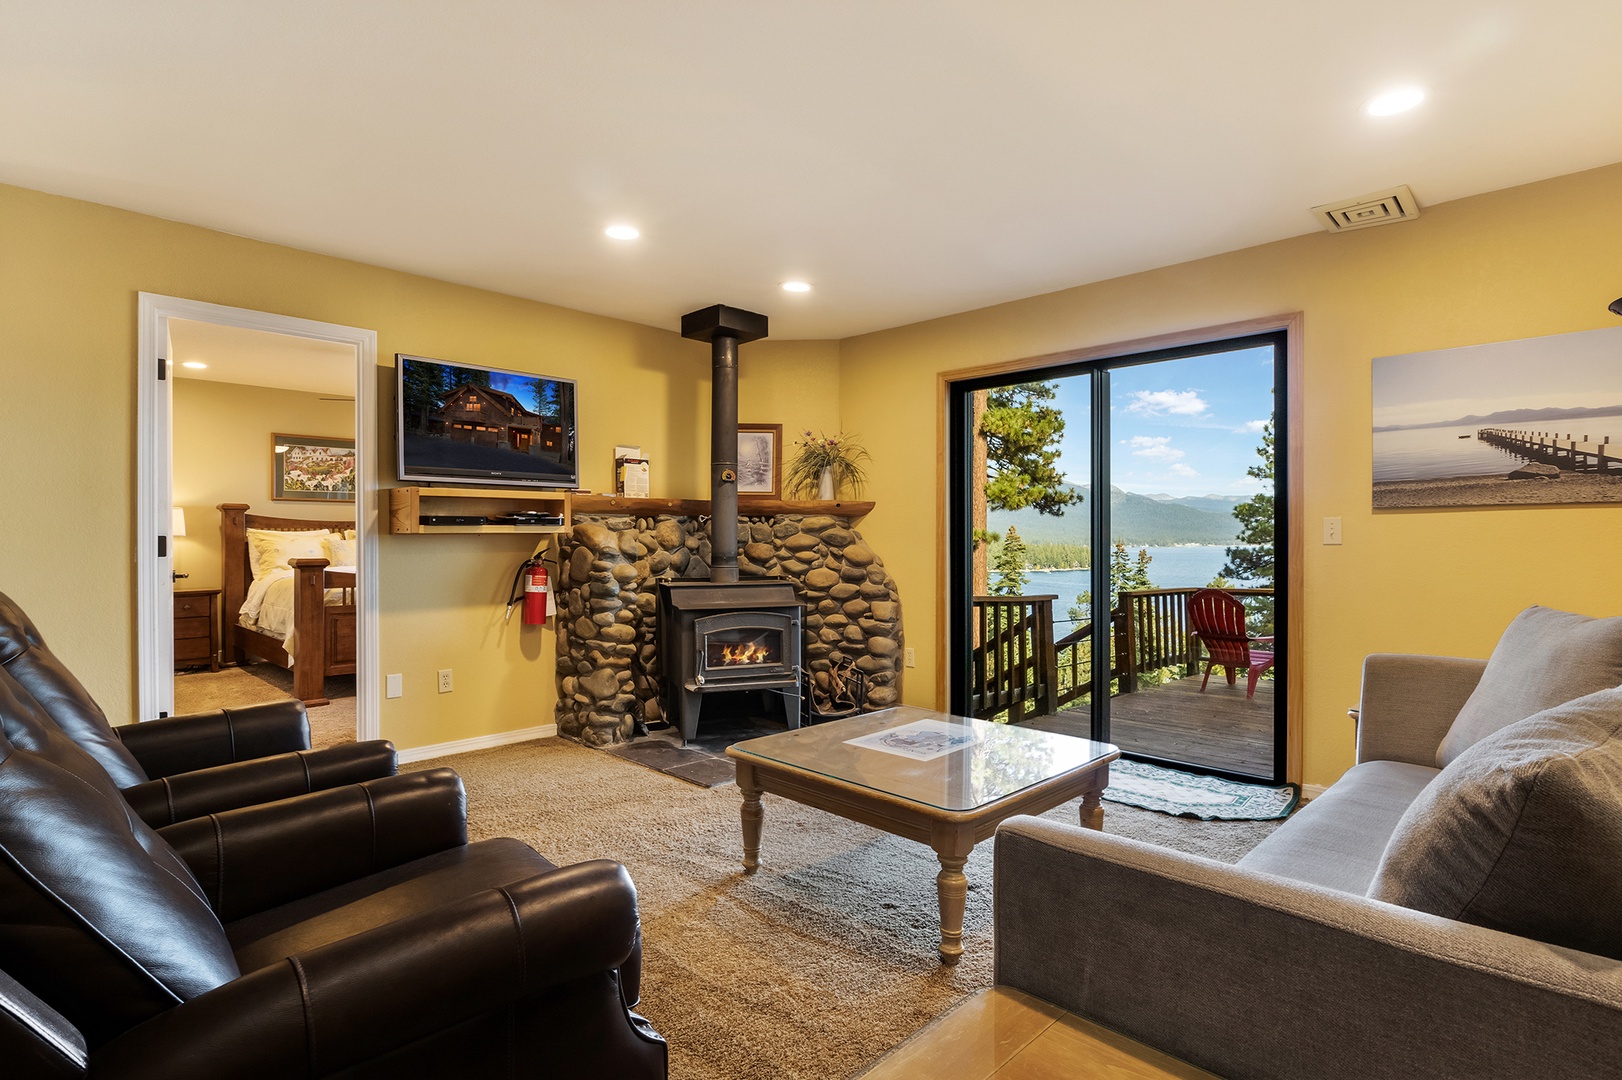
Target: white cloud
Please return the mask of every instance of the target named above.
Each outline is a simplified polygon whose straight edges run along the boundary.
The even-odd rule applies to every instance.
[[[1178,415],[1196,416],[1204,413],[1209,407],[1196,390],[1177,391],[1171,390],[1155,391],[1135,391],[1130,394],[1131,399],[1124,411],[1151,416]]]
[[[1259,434],[1263,432],[1267,425],[1267,420],[1251,420],[1242,425],[1237,431],[1242,434]]]
[[[1184,463],[1178,462],[1170,465],[1170,471],[1175,474],[1187,478],[1191,478],[1200,475],[1196,470]]]
[[[1132,454],[1161,462],[1172,462],[1185,457],[1185,451],[1170,446],[1171,438],[1167,436],[1135,436],[1125,442],[1132,448]]]

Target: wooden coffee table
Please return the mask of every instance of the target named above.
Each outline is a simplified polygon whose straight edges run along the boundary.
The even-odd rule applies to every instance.
[[[937,885],[941,928],[940,957],[945,964],[956,964],[962,955],[962,925],[968,885],[962,870],[975,844],[993,834],[1000,821],[1017,814],[1038,814],[1079,797],[1081,825],[1102,829],[1101,794],[1108,784],[1109,763],[1119,756],[1118,747],[1069,736],[905,706],[739,742],[725,752],[735,760],[737,783],[743,795],[742,821],[745,873],[758,869],[763,817],[761,794],[772,793],[933,847],[941,864]]]

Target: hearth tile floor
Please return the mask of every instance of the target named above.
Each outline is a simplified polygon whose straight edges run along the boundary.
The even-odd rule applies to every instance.
[[[714,787],[735,781],[734,763],[724,753],[727,747],[737,742],[786,730],[783,720],[723,716],[712,719],[701,719],[696,737],[686,747],[682,746],[679,731],[673,727],[658,729],[625,743],[602,749],[612,754],[700,786]]]

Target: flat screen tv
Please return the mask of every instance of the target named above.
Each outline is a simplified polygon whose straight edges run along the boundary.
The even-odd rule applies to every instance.
[[[576,438],[576,383],[572,380],[396,354],[397,445],[400,481],[573,489],[579,478]]]

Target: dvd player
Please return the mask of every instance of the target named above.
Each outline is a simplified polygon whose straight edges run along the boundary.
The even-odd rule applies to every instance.
[[[419,517],[419,524],[423,526],[482,526],[488,524],[487,517],[478,515],[424,515]]]

